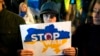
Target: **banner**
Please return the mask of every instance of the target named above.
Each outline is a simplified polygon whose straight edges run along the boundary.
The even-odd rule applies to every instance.
[[[28,6],[29,8],[30,6],[30,8],[33,12],[33,13],[37,15],[39,12],[39,0],[28,0],[26,1]]]
[[[29,24],[25,25],[20,25],[21,36],[22,38],[23,47],[24,49],[28,49],[33,50],[34,54],[34,56],[52,56],[59,55],[63,55],[63,49],[70,47],[71,47],[71,21],[67,21],[65,22],[48,23],[44,23],[36,24],[27,25]]]

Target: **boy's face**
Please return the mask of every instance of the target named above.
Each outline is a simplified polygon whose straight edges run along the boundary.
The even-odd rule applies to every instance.
[[[51,14],[48,13],[44,14],[43,15],[43,19],[44,23],[49,23],[58,21],[57,20],[56,15],[55,14]]]
[[[93,23],[97,25],[100,25],[100,4],[98,3],[96,3],[93,8],[93,14],[92,12],[93,19]]]

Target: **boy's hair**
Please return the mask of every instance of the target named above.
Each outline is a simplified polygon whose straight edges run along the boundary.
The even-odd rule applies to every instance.
[[[53,14],[54,16],[54,13],[57,18],[57,21],[59,21],[59,16],[58,18],[59,14],[59,8],[57,4],[58,3],[56,3],[52,1],[48,1],[46,2],[41,6],[40,11],[40,16],[41,20],[43,20],[43,14]],[[42,21],[42,22],[43,22],[44,21]]]

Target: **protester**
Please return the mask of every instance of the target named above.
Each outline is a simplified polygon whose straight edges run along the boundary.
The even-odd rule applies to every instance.
[[[28,55],[33,56],[33,52],[29,50],[23,50],[21,38],[19,29],[19,25],[21,24],[25,24],[25,22],[21,17],[14,13],[9,11],[5,8],[4,9],[5,5],[5,1],[4,3],[5,0],[0,0],[0,56],[27,56]]]
[[[40,17],[43,23],[49,23],[60,22],[59,17],[60,16],[59,13],[59,9],[57,8],[59,8],[56,3],[55,3],[51,1],[48,1],[42,5],[40,11]],[[70,47],[65,49],[64,50],[64,55],[75,56],[75,55],[76,51],[75,53],[76,49],[74,47]]]
[[[72,42],[74,43],[72,43],[74,47],[77,47],[78,49],[78,56],[99,56],[100,52],[100,33],[99,35],[100,31],[100,0],[92,0],[91,5],[90,3],[89,13],[89,17],[86,19],[91,19],[91,22],[93,23],[87,23],[83,25],[80,25],[76,30],[74,35],[73,33],[72,40],[73,38]]]

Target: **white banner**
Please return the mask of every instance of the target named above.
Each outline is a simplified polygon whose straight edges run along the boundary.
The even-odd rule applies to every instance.
[[[34,54],[34,56],[51,56],[55,55],[53,56],[58,55],[63,55],[63,49],[70,47],[71,47],[71,21],[67,21],[65,22],[48,23],[44,23],[38,24],[27,25],[29,24],[25,25],[20,25],[21,36],[22,38],[23,47],[24,49],[28,49],[33,50]]]

